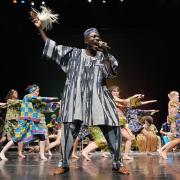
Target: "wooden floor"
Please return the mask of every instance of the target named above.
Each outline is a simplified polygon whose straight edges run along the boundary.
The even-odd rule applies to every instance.
[[[0,180],[31,180],[44,179],[53,180],[57,179],[59,180],[63,179],[80,180],[89,180],[93,179],[98,180],[114,180],[119,179],[126,180],[153,180],[151,179],[173,180],[177,179],[180,180],[180,153],[170,153],[167,160],[161,159],[156,153],[152,156],[147,156],[146,154],[138,153],[131,153],[135,160],[124,160],[124,165],[130,169],[130,175],[120,175],[111,171],[111,166],[112,158],[101,158],[99,152],[95,152],[92,156],[92,161],[86,161],[81,157],[77,160],[72,160],[70,170],[69,172],[59,176],[54,176],[52,173],[53,168],[55,168],[60,158],[58,154],[53,154],[53,156],[46,161],[40,161],[38,154],[32,154],[26,155],[26,159],[19,159],[16,154],[16,152],[8,152],[7,156],[9,160],[7,161],[0,161]]]

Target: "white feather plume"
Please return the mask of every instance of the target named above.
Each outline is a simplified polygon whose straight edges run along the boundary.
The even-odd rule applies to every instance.
[[[37,13],[37,15],[40,20],[42,24],[42,29],[48,31],[46,30],[51,30],[52,28],[53,23],[58,23],[58,20],[59,14],[53,14],[53,11],[50,9],[44,6],[41,6],[42,11],[40,12],[37,10],[33,8],[32,9],[33,11]]]

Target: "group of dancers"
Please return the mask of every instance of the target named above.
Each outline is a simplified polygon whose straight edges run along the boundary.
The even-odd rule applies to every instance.
[[[96,28],[89,28],[84,33],[84,40],[85,48],[81,49],[57,44],[56,42],[48,38],[44,30],[48,27],[44,13],[52,13],[44,8],[43,16],[39,12],[34,10],[29,13],[34,24],[45,43],[43,54],[44,58],[51,60],[57,63],[66,74],[66,79],[62,98],[60,105],[58,97],[43,97],[39,96],[39,85],[33,84],[27,88],[28,93],[24,97],[22,101],[13,98],[17,108],[16,109],[19,114],[13,121],[9,120],[8,129],[13,127],[12,122],[17,120],[17,126],[14,135],[8,140],[10,140],[3,148],[0,153],[0,159],[6,160],[5,152],[16,143],[19,147],[18,154],[23,157],[22,150],[22,143],[33,141],[37,138],[40,142],[40,158],[46,161],[45,152],[45,142],[48,136],[47,133],[44,113],[52,111],[60,107],[60,117],[63,124],[60,129],[59,134],[61,145],[61,159],[54,171],[55,175],[64,173],[69,170],[70,160],[73,148],[73,157],[77,156],[76,151],[78,142],[82,140],[87,135],[91,135],[93,142],[89,143],[82,151],[82,155],[90,161],[89,152],[99,148],[105,151],[109,150],[113,157],[112,166],[112,170],[121,174],[129,174],[129,170],[123,165],[123,159],[133,159],[129,155],[132,141],[135,135],[141,133],[146,137],[147,141],[146,149],[147,155],[151,155],[151,150],[150,146],[151,136],[147,129],[148,125],[143,125],[137,118],[142,115],[144,122],[152,122],[152,116],[158,110],[142,110],[137,108],[146,104],[156,102],[156,100],[143,101],[143,94],[136,94],[126,99],[119,98],[119,87],[115,86],[107,88],[106,79],[115,77],[117,73],[118,63],[114,56],[109,53],[109,47],[106,42],[102,41],[99,32]],[[171,98],[169,105],[169,117],[172,123],[172,133],[175,138],[165,148],[159,151],[163,158],[166,158],[168,150],[179,142],[178,134],[179,130],[179,121],[178,117],[179,101],[179,94],[176,94],[170,93],[169,98]],[[125,152],[123,156],[121,154],[122,136],[125,141]],[[57,16],[45,16],[51,19],[50,26],[55,21]],[[1,107],[11,107],[6,103],[0,103]]]

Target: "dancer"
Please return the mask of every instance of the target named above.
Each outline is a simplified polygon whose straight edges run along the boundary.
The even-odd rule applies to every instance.
[[[45,45],[43,53],[45,57],[54,61],[59,65],[66,74],[67,79],[65,85],[62,100],[62,120],[64,124],[61,141],[62,155],[62,161],[58,164],[59,167],[55,169],[54,174],[62,174],[69,170],[69,162],[71,155],[73,143],[79,132],[82,122],[87,125],[92,126],[99,126],[103,133],[107,141],[109,149],[111,150],[114,156],[113,165],[113,170],[122,174],[129,174],[129,172],[123,165],[119,159],[121,159],[120,151],[121,137],[118,116],[116,109],[116,107],[111,95],[106,86],[106,79],[115,76],[117,72],[118,62],[112,55],[108,53],[108,48],[107,43],[101,40],[98,30],[94,28],[87,29],[84,33],[84,42],[86,46],[86,49],[81,49],[69,47],[61,45],[56,45],[56,43],[48,38],[42,29],[42,25],[43,21],[39,20],[40,16],[35,12],[31,12],[30,14],[35,25],[38,29],[45,43]]]
[[[169,115],[168,115],[170,119],[171,123],[171,131],[174,138],[174,139],[167,144],[167,145],[162,151],[161,155],[163,159],[168,159],[167,156],[168,152],[177,145],[180,144],[180,110],[179,93],[176,91],[171,91],[168,95],[168,96],[170,100],[168,104],[168,109]]]
[[[128,155],[130,151],[132,142],[133,139],[135,138],[131,131],[127,126],[126,128],[127,122],[124,112],[125,108],[132,106],[138,105],[138,98],[140,98],[141,94],[137,95],[136,95],[133,97],[125,99],[120,99],[119,94],[119,87],[114,85],[115,86],[110,86],[109,89],[116,103],[120,123],[122,136],[125,141],[125,151],[123,157],[124,160],[132,160],[133,158]],[[136,100],[136,104],[135,102]]]
[[[98,127],[89,127],[89,130],[91,135],[93,139],[93,141],[86,146],[82,151],[82,154],[84,158],[88,161],[92,161],[91,160],[88,155],[90,152],[96,150],[97,148],[101,149],[101,156],[104,157],[109,157],[107,156],[105,151],[108,149],[107,142],[100,128]]]
[[[13,89],[10,89],[5,99],[7,101],[6,106],[7,109],[5,119],[5,123],[3,132],[2,137],[0,141],[1,145],[2,144],[6,141],[6,138],[9,142],[15,134],[15,130],[16,130],[18,124],[18,120],[20,115],[20,111],[21,103],[22,101],[18,99],[18,94],[17,90]],[[21,142],[20,142],[18,144],[18,156],[22,158],[26,157],[22,154],[23,147],[23,143]]]
[[[144,128],[142,123],[139,122],[139,120],[138,116],[143,117],[141,116],[148,115],[152,115],[157,112],[159,111],[157,110],[143,110],[135,108],[128,107],[126,110],[126,116],[129,126],[130,129],[133,134],[136,135],[141,133],[145,136],[147,140],[147,144],[146,151],[147,155],[152,155],[152,153],[150,151],[150,139],[151,137],[149,132]],[[142,101],[142,99],[140,103],[142,105],[143,105],[151,103],[158,101],[156,100]]]
[[[171,91],[168,95],[169,100],[168,105],[168,116],[171,123],[171,132],[172,132],[175,137],[176,135],[176,115],[177,115],[180,104],[179,99],[179,93],[176,91]]]
[[[39,96],[39,88],[37,85],[33,84],[27,88],[28,94],[24,96],[21,106],[20,115],[17,128],[15,134],[15,135],[4,147],[0,153],[0,158],[3,160],[8,160],[5,156],[5,154],[8,150],[10,148],[15,144],[22,141],[23,142],[29,142],[38,139],[40,140],[40,156],[42,160],[46,160],[47,159],[44,155],[45,141],[45,133],[44,126],[42,120],[43,119],[45,118],[43,112],[49,109],[52,105],[47,103],[53,102],[58,100],[58,98],[50,97],[43,97]]]
[[[47,125],[48,129],[52,129],[52,133],[49,135],[49,139],[52,138],[54,139],[55,137],[55,141],[51,142],[47,148],[46,146],[46,151],[48,151],[48,150],[60,145],[60,142],[62,130],[63,126],[62,128],[62,124],[61,122],[57,122],[56,120],[57,118],[56,114],[53,114],[51,117],[51,122],[48,124]]]
[[[86,126],[82,125],[79,133],[76,139],[75,140],[73,145],[72,158],[78,159],[79,157],[77,156],[77,152],[78,144],[81,142],[83,146],[83,142],[87,137],[89,140],[87,147],[92,141],[94,141],[92,134],[90,132],[89,128]],[[90,153],[91,149],[90,151],[87,153]],[[95,147],[94,151],[96,149]],[[85,155],[84,157],[86,158]],[[85,150],[84,148],[83,150]],[[87,160],[89,160],[88,158]]]
[[[121,99],[119,96],[119,87],[117,86],[110,86],[109,89],[113,96],[116,103],[118,113],[120,121],[122,137],[125,139],[125,152],[123,158],[123,159],[128,160],[134,159],[128,155],[129,152],[131,148],[132,140],[135,138],[134,135],[128,127],[125,126],[128,124],[125,114],[129,109],[132,109],[139,106],[151,103],[156,102],[156,100],[144,101],[142,101],[142,98],[145,96],[142,94],[135,94],[135,95],[130,97],[126,99]]]
[[[153,152],[158,151],[156,150],[161,148],[161,140],[160,136],[157,135],[158,131],[156,127],[153,123],[153,119],[152,116],[143,116],[142,118],[144,122],[144,128],[150,133],[151,137],[150,142],[151,140],[150,145],[150,151]]]

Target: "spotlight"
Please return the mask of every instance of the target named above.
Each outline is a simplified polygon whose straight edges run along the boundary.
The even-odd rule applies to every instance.
[[[24,4],[25,4],[25,0],[21,0],[21,3]]]
[[[93,0],[88,0],[89,3],[93,2],[91,1]]]
[[[31,1],[31,6],[34,6],[35,5],[34,1]]]
[[[17,0],[13,0],[13,3],[16,4],[17,4]]]
[[[106,0],[103,0],[102,3],[106,3]]]
[[[42,1],[41,4],[44,5],[45,5],[45,1]]]
[[[125,0],[120,0],[120,2],[123,2]]]

